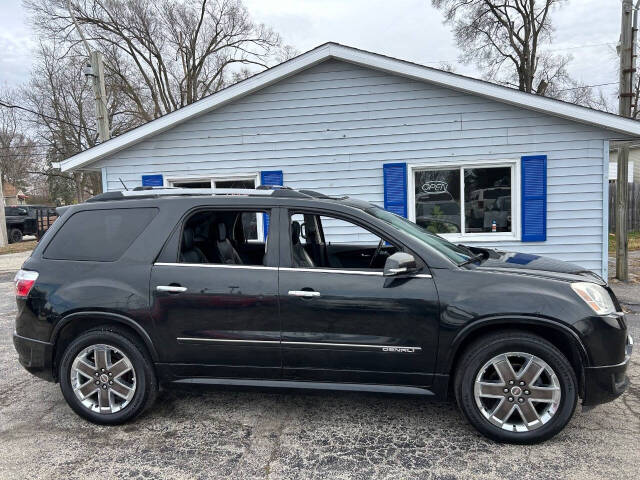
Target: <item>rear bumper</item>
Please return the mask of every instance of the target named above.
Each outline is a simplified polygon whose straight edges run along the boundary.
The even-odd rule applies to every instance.
[[[607,366],[589,367],[585,368],[585,379],[583,405],[588,406],[596,405],[609,402],[617,398],[624,393],[630,383],[626,372],[630,359],[633,348],[633,341],[630,335],[627,341],[626,354],[625,359],[621,364]]]
[[[48,381],[55,382],[52,366],[53,345],[49,343],[20,336],[14,332],[13,337],[14,345],[18,353],[20,364],[30,373],[38,377]]]

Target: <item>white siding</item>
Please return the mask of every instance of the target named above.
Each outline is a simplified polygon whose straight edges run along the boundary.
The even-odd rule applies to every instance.
[[[336,61],[328,61],[117,153],[95,164],[107,173],[106,184],[109,190],[121,190],[120,178],[130,187],[141,185],[141,175],[162,173],[165,178],[254,174],[262,170],[283,170],[285,184],[293,187],[314,189],[330,194],[345,194],[382,205],[383,198],[382,165],[387,162],[428,163],[443,161],[505,160],[526,155],[544,154],[548,156],[548,240],[540,243],[501,242],[492,246],[540,254],[577,263],[602,274],[605,233],[603,229],[603,181],[606,140],[615,135],[600,129],[447,89]]]

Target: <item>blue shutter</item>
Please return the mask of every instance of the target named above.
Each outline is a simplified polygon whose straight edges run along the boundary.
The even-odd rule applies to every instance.
[[[539,156],[526,156],[521,158],[522,208],[522,242],[546,241],[547,205],[547,155],[541,155]]]
[[[406,218],[407,216],[407,168],[406,163],[391,163],[383,165],[384,195],[384,209],[397,214]]]
[[[283,186],[283,170],[278,170],[276,171],[261,171],[261,185],[272,185]],[[269,214],[263,214],[263,223],[264,237],[266,241],[269,227]]]

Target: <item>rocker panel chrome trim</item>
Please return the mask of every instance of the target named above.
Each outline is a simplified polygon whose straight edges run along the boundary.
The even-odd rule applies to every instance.
[[[262,344],[280,344],[285,345],[308,346],[338,347],[365,348],[379,349],[391,353],[413,353],[421,351],[421,347],[413,346],[379,345],[365,344],[343,343],[319,342],[293,341],[237,339],[196,338],[198,337],[177,337],[176,340],[181,343],[239,343]]]
[[[431,396],[435,395],[432,391],[426,388],[410,386],[380,385],[372,384],[342,383],[318,382],[293,381],[285,380],[252,380],[221,378],[186,378],[177,380],[172,383],[191,384],[228,385],[285,388],[313,389],[318,390],[332,390],[355,391],[385,393],[398,393]]]

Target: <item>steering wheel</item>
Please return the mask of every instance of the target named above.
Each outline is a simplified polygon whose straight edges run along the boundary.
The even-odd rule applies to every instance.
[[[369,264],[369,268],[373,268],[376,259],[379,255],[382,248],[384,244],[384,240],[382,239],[381,239],[373,255]]]

